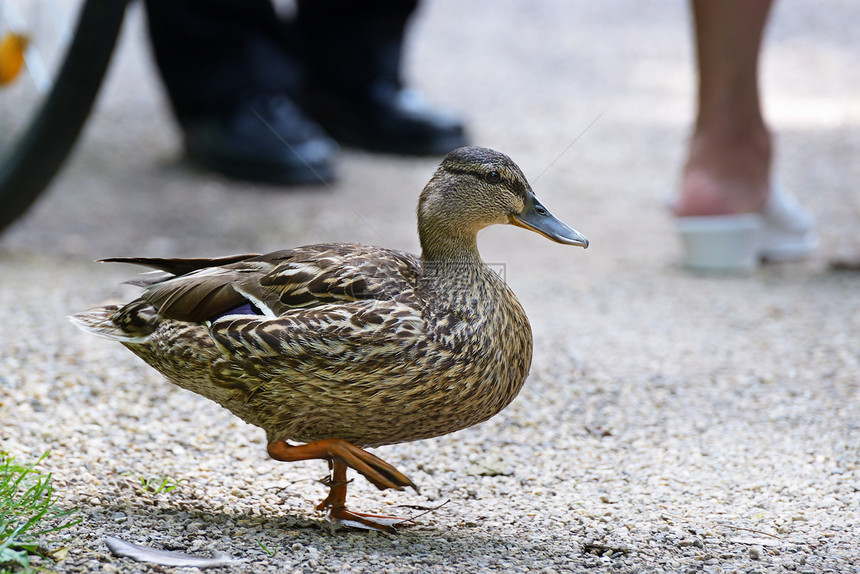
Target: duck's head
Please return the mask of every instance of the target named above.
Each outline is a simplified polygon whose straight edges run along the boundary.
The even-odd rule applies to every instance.
[[[421,194],[418,206],[418,219],[419,235],[424,257],[434,259],[477,254],[476,238],[478,231],[492,224],[511,224],[534,231],[558,243],[588,247],[588,241],[583,235],[556,218],[539,202],[519,167],[507,156],[491,149],[476,147],[463,147],[454,150],[446,156]]]

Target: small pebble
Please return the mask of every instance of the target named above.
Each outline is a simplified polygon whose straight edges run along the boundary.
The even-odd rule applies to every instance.
[[[753,560],[759,560],[761,557],[761,548],[757,547],[758,546],[753,546],[749,548],[748,553],[749,557]]]

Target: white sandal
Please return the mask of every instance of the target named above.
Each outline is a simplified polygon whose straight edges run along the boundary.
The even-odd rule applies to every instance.
[[[782,184],[775,183],[764,209],[761,213],[730,215],[676,217],[677,225],[685,250],[685,266],[691,269],[703,271],[748,272],[757,268],[761,260],[776,261],[787,261],[806,257],[819,245],[813,217]]]

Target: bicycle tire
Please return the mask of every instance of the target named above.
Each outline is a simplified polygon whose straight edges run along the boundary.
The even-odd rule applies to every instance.
[[[85,0],[79,12],[73,37],[51,91],[34,116],[30,124],[10,147],[10,151],[0,164],[0,232],[26,212],[59,171],[78,137],[94,103],[113,52],[129,0]]]

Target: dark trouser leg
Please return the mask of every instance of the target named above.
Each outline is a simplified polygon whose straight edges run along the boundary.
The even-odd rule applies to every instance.
[[[146,0],[149,26],[155,57],[176,115],[182,127],[188,157],[201,166],[236,179],[291,185],[324,182],[334,177],[333,162],[337,146],[291,102],[301,88],[301,65],[295,53],[294,38],[287,25],[279,21],[270,0]]]
[[[302,57],[307,65],[310,83],[330,91],[346,91],[363,90],[370,84],[381,80],[399,85],[403,40],[407,22],[417,6],[417,0],[298,0],[298,14],[295,25],[301,35]]]
[[[146,0],[149,29],[155,57],[173,107],[180,121],[218,112],[225,106],[233,105],[240,96],[249,92],[265,92],[297,94],[300,82],[300,69],[297,59],[290,54],[289,45],[269,0]]]

